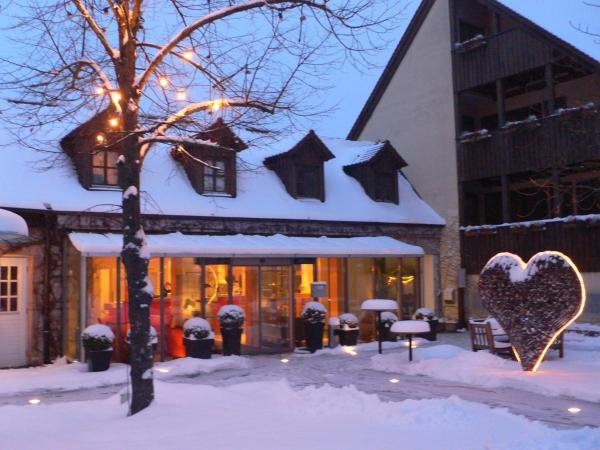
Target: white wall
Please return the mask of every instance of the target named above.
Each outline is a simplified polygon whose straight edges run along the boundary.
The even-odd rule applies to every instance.
[[[448,0],[437,0],[422,25],[388,87],[361,134],[360,139],[374,140],[389,139],[409,165],[403,171],[419,193],[448,222],[442,240],[442,254],[440,258],[442,287],[455,287],[460,263],[458,228],[458,185],[457,178],[452,75],[449,6]],[[457,311],[444,311],[446,315],[455,316]]]

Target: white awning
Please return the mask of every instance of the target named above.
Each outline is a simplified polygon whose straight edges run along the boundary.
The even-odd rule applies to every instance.
[[[160,235],[146,235],[149,252],[153,257],[172,256],[237,258],[245,257],[342,257],[395,256],[423,256],[423,248],[399,241],[389,237],[356,237],[350,238],[312,237],[292,237],[279,234],[270,236],[250,235],[186,235],[178,233]],[[86,256],[117,256],[121,253],[122,239],[121,234],[71,233],[70,239],[76,249]]]
[[[28,237],[29,233],[26,221],[20,216],[8,210],[0,209],[0,240],[5,240],[5,241],[22,239]]]

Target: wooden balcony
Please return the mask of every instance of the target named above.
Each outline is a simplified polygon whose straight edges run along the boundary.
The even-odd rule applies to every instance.
[[[589,215],[587,220],[560,222],[535,222],[528,226],[506,226],[491,228],[476,227],[469,231],[461,231],[462,260],[468,274],[478,274],[490,258],[500,252],[509,252],[520,255],[525,261],[538,252],[550,250],[560,251],[570,257],[582,272],[595,272],[600,271],[600,254],[597,250],[600,246],[600,219]]]
[[[478,45],[454,50],[457,92],[483,85],[505,77],[543,66],[553,60],[553,51],[549,43],[520,28],[513,28],[488,37]]]
[[[548,168],[565,166],[587,161],[600,160],[600,115],[595,108],[584,108],[540,119],[516,129],[493,131],[472,142],[458,142],[458,169],[460,181],[465,181],[531,171],[537,172]]]

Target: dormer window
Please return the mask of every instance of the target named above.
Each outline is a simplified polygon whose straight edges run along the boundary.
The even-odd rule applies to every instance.
[[[203,183],[204,193],[227,193],[226,170],[226,162],[221,159],[216,159],[212,158],[204,161],[205,164],[203,168]]]
[[[310,198],[325,201],[324,161],[325,162],[335,157],[317,135],[311,130],[306,136],[289,151],[271,156],[264,160],[264,166],[276,172],[290,195],[295,198]]]
[[[92,184],[95,186],[119,186],[117,164],[118,153],[119,152],[105,149],[98,150],[95,150],[92,157]]]
[[[399,204],[398,181],[399,171],[407,164],[389,142],[385,141],[366,148],[361,152],[355,155],[352,164],[344,166],[344,172],[353,177],[360,183],[366,194],[375,201]]]

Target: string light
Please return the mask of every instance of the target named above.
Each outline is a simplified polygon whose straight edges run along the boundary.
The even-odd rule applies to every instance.
[[[165,88],[169,85],[169,81],[167,77],[164,76],[160,76],[158,80],[160,86],[164,88]]]
[[[180,89],[179,91],[178,89],[176,96],[177,100],[186,100],[187,96],[185,90]]]
[[[120,92],[111,92],[111,98],[114,103],[118,103],[122,100],[122,96]]]
[[[157,371],[163,373],[168,373],[170,370],[167,368],[162,368],[158,367],[160,368],[156,368]]]
[[[105,91],[106,90],[102,87],[98,87],[97,89],[96,87],[95,94],[101,96],[99,95],[104,95]]]
[[[98,144],[100,144],[104,143],[105,139],[104,135],[103,134],[99,134],[97,135],[96,136],[96,140]]]
[[[191,61],[194,57],[194,52],[193,52],[189,50],[187,51],[186,51],[182,54],[183,58],[189,61]]]
[[[219,99],[217,99],[212,102],[211,106],[210,106],[213,112],[216,112],[220,110],[224,103],[223,100]]]
[[[119,123],[119,119],[117,118],[110,118],[109,121],[108,120],[110,126],[114,128],[118,127]]]

